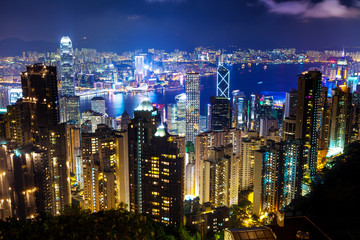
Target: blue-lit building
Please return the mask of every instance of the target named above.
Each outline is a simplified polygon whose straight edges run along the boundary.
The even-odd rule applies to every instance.
[[[219,65],[218,69],[217,70],[217,91],[216,96],[221,97],[229,98],[230,96],[230,71],[222,65]]]
[[[64,36],[61,38],[60,45],[60,71],[61,79],[60,79],[62,94],[60,95],[67,96],[75,96],[75,92],[74,71],[74,67],[73,48],[71,40],[68,36]]]
[[[301,141],[296,141],[276,143],[270,139],[265,146],[260,150],[255,152],[254,181],[254,190],[253,213],[259,216],[264,213],[275,213],[279,210],[288,205],[300,196],[302,191],[302,167],[299,161]]]

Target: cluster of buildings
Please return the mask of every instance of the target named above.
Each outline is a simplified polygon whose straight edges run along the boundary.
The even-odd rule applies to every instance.
[[[76,204],[93,212],[116,208],[124,203],[128,210],[151,216],[154,220],[165,224],[178,226],[184,223],[184,202],[197,200],[202,207],[200,212],[188,212],[186,217],[187,223],[206,231],[218,232],[229,219],[229,208],[238,203],[242,191],[253,191],[253,214],[260,216],[278,212],[300,196],[309,193],[311,182],[318,181],[317,173],[332,157],[342,153],[345,145],[359,139],[360,93],[357,87],[359,83],[351,78],[345,56],[341,57],[334,66],[330,65],[324,70],[329,77],[324,78],[320,70],[311,70],[298,76],[298,89],[287,92],[284,108],[275,107],[272,97],[253,94],[249,97],[237,90],[230,93],[230,72],[224,63],[217,66],[217,88],[210,100],[206,116],[200,116],[200,73],[193,71],[187,72],[184,79],[185,93],[176,97],[176,103],[165,106],[153,104],[147,98],[135,109],[133,119],[125,112],[119,121],[106,115],[105,100],[95,96],[91,101],[91,108],[80,115],[79,98],[75,93],[74,61],[72,45],[68,36],[61,39],[59,76],[56,67],[43,64],[30,65],[21,75],[22,96],[14,103],[7,106],[6,111],[0,114],[0,217],[32,218],[42,211],[57,216],[68,204]],[[136,57],[135,61],[137,76],[144,74],[144,59]]]

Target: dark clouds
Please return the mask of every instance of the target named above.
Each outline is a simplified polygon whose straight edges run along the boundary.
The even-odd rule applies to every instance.
[[[59,41],[62,35],[70,35],[76,45],[118,51],[137,48],[159,48],[170,49],[174,48],[189,49],[199,45],[212,45],[218,47],[236,44],[242,47],[261,48],[284,47],[314,48],[323,47],[341,47],[345,45],[358,46],[360,42],[359,17],[359,9],[353,0],[349,0],[345,3],[337,0],[296,1],[276,0],[120,0],[87,1],[75,0],[64,0],[60,1],[48,0],[18,1],[1,1],[0,6],[0,39],[15,37],[27,40],[43,40],[55,42]],[[84,36],[88,37],[86,41],[82,40]]]

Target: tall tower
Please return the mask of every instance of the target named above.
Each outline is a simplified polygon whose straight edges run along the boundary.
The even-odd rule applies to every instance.
[[[200,77],[199,73],[187,73],[186,78],[186,136],[185,134],[186,141],[190,141],[194,143],[195,141],[195,137],[199,132],[200,110]]]
[[[28,121],[24,121],[25,144],[31,142],[36,145],[47,144],[47,139],[50,128],[57,126],[59,121],[58,98],[56,67],[52,66],[46,66],[42,64],[36,64],[31,66],[27,66],[27,71],[22,73],[21,78],[22,83],[23,97],[22,101],[24,114],[23,117]]]
[[[220,97],[224,97],[229,98],[230,84],[230,71],[222,65],[219,65],[218,69],[217,70],[217,91],[216,96]]]
[[[160,117],[157,112],[156,108],[154,108],[147,97],[134,111],[134,118],[130,121],[128,129],[129,159],[130,190],[130,210],[139,213],[143,213],[143,192],[142,159],[144,151],[145,145],[149,143],[154,136],[157,129],[157,126],[160,122]]]
[[[71,39],[67,36],[63,36],[61,39],[60,44],[60,62],[61,66],[60,70],[61,78],[62,96],[75,96],[74,72],[74,68],[73,49]]]
[[[296,121],[296,125],[295,138],[303,141],[301,148],[301,163],[303,164],[304,168],[305,179],[309,180],[314,177],[316,173],[317,151],[318,150],[317,143],[317,130],[316,128],[319,116],[318,112],[318,108],[321,89],[321,83],[322,75],[320,71],[316,70],[307,72],[306,72],[298,76],[298,89],[297,102]]]
[[[224,131],[222,130],[227,129],[231,128],[231,110],[230,99],[225,97],[216,97],[212,96],[210,99],[211,109],[211,125],[211,130],[214,131]]]

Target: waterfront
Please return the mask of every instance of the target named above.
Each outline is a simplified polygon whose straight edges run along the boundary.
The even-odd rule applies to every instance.
[[[251,93],[255,93],[274,96],[274,100],[281,100],[285,98],[285,92],[293,88],[297,89],[297,75],[307,70],[311,67],[320,66],[317,64],[269,64],[265,70],[263,64],[255,65],[254,64],[249,68],[247,65],[244,69],[239,65],[235,65],[232,67],[231,74],[230,92],[236,89],[242,91],[249,97]],[[107,111],[108,115],[114,117],[120,116],[125,110],[132,116],[134,110],[141,102],[145,97],[149,97],[150,101],[154,103],[163,104],[174,103],[176,95],[185,92],[185,89],[181,90],[173,90],[169,89],[164,92],[129,93],[112,94],[100,94],[105,98]],[[210,97],[216,94],[216,75],[211,75],[213,76],[202,77],[201,82],[201,113],[204,114],[206,105],[209,101]],[[84,112],[86,109],[90,109],[90,99],[94,96],[83,96],[81,99],[81,112]]]

